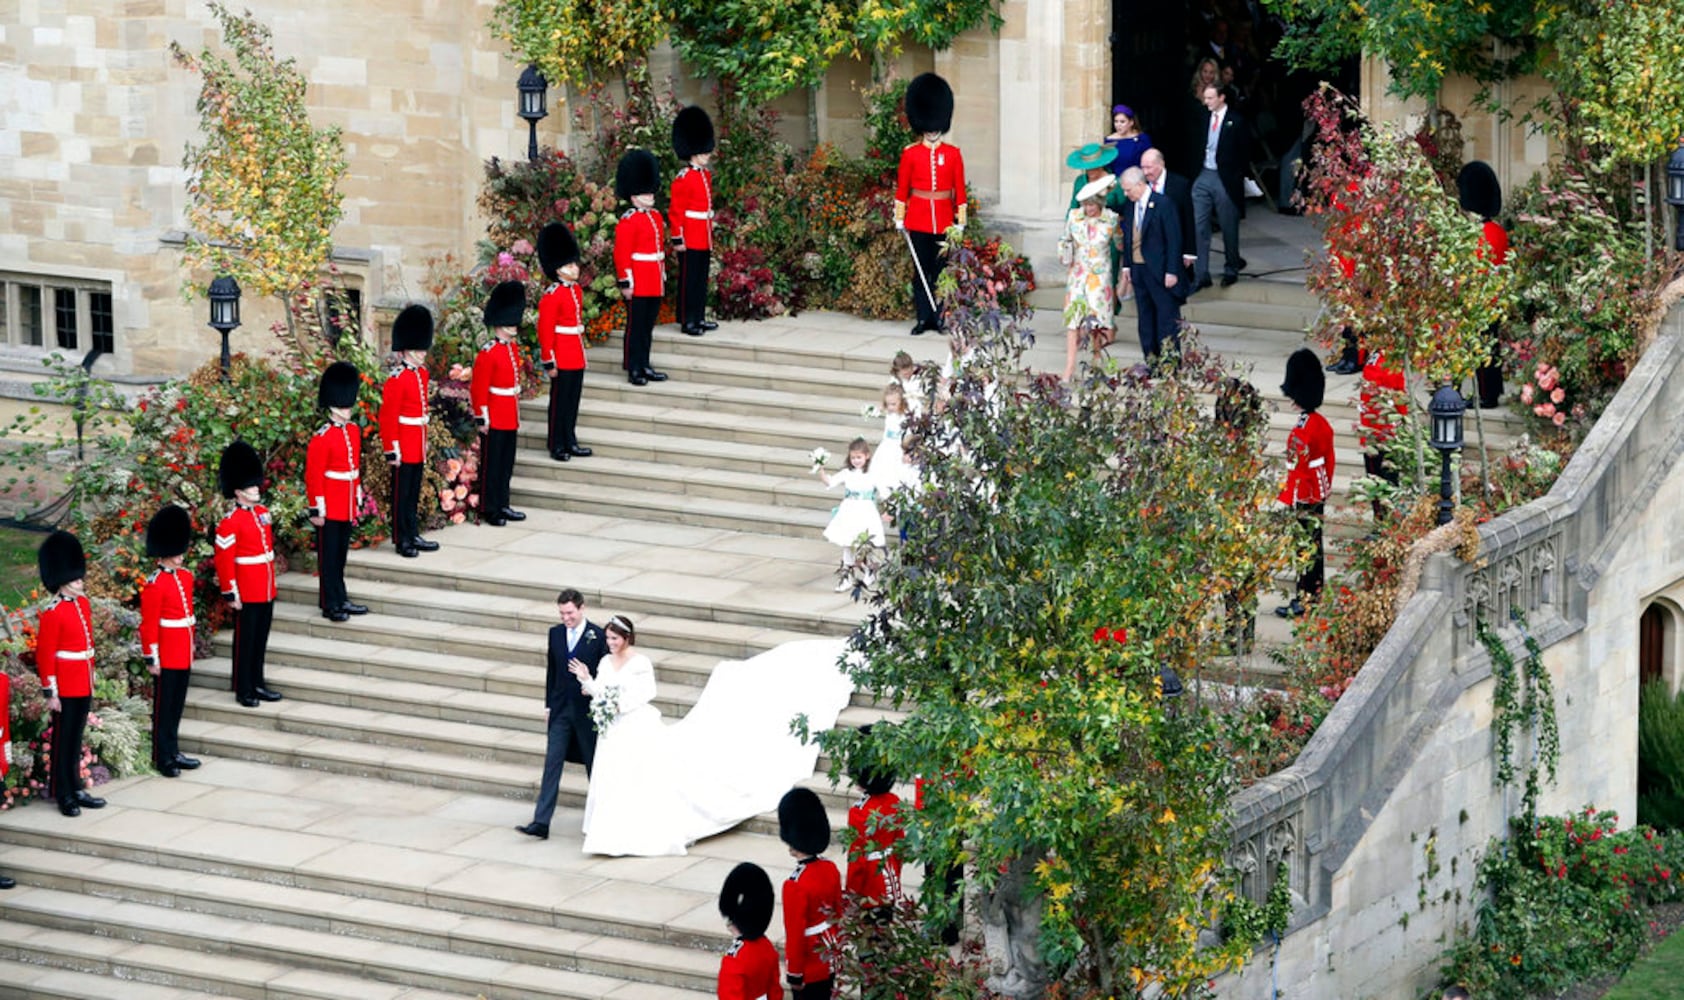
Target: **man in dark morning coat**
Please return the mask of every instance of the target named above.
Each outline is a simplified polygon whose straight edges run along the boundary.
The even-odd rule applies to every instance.
[[[1207,110],[1198,148],[1201,168],[1193,181],[1192,196],[1195,217],[1196,271],[1197,287],[1202,288],[1211,284],[1210,252],[1211,220],[1215,218],[1223,234],[1224,256],[1222,287],[1228,287],[1236,282],[1245,262],[1239,251],[1239,222],[1245,213],[1244,183],[1249,160],[1247,127],[1228,102],[1230,89],[1208,86],[1202,97]]]
[[[1180,307],[1186,287],[1181,278],[1181,235],[1176,210],[1168,198],[1153,192],[1140,168],[1134,166],[1122,174],[1122,186],[1132,205],[1123,211],[1121,221],[1123,262],[1128,265],[1128,280],[1133,289],[1138,318],[1140,343],[1147,361],[1157,361],[1166,347],[1177,355],[1180,349],[1179,336]]]
[[[543,840],[548,838],[551,819],[556,808],[561,776],[565,762],[582,763],[589,776],[596,744],[596,735],[589,714],[590,701],[568,668],[573,659],[582,662],[594,677],[607,648],[603,629],[585,619],[583,596],[575,588],[562,589],[556,601],[561,622],[549,632],[545,693],[547,742],[544,768],[533,820],[516,830]]]
[[[1148,184],[1154,193],[1168,198],[1175,207],[1181,234],[1181,279],[1183,298],[1190,298],[1194,291],[1194,279],[1193,266],[1196,259],[1196,248],[1194,236],[1194,219],[1191,191],[1191,181],[1179,174],[1169,171],[1162,151],[1155,148],[1145,151],[1140,164]]]

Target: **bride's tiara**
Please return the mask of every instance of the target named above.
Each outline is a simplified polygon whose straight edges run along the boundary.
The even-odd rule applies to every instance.
[[[622,630],[628,632],[633,631],[632,623],[624,615],[616,614],[610,618],[608,624],[613,625]]]

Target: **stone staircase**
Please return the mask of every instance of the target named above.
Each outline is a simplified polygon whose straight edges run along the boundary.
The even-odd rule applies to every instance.
[[[816,314],[726,327],[698,341],[661,328],[654,356],[672,380],[637,390],[620,378],[617,347],[593,349],[579,427],[595,457],[556,464],[543,451],[541,402],[527,403],[513,494],[530,519],[504,528],[464,525],[436,533],[443,550],[409,561],[384,548],[351,554],[349,589],[372,613],[335,626],[316,614],[314,578],[285,573],[270,648],[269,680],[287,699],[252,711],[237,707],[228,692],[228,634],[196,668],[182,738],[206,765],[175,780],[130,777],[106,787],[110,808],[69,821],[46,807],[0,812],[0,868],[21,883],[0,897],[0,997],[436,998],[450,996],[691,1000],[710,995],[726,933],[715,906],[718,885],[735,862],[752,859],[777,877],[790,866],[769,814],[696,845],[687,858],[588,858],[578,848],[584,773],[567,767],[551,839],[540,843],[511,829],[529,818],[543,757],[543,649],[560,587],[580,588],[592,620],[628,613],[657,670],[662,713],[681,717],[697,700],[713,665],[803,637],[847,635],[862,609],[833,591],[836,550],[818,536],[835,501],[806,470],[812,446],[839,453],[850,438],[881,431],[859,411],[878,400],[895,350],[938,362],[946,347],[939,338],[907,338],[903,325]],[[1269,419],[1279,440],[1293,419],[1277,401],[1281,369],[1314,310],[1304,291],[1289,284],[1247,280],[1188,309],[1210,346],[1256,366],[1255,383],[1277,404]],[[1328,415],[1339,435],[1340,483],[1361,467],[1353,436],[1355,379],[1331,379]],[[1060,368],[1063,348],[1056,309],[1039,316],[1032,365]],[[829,784],[825,759],[807,781],[842,826],[850,794]],[[840,723],[854,726],[893,713],[857,694]],[[1287,635],[1264,607],[1260,647]],[[1366,528],[1353,519],[1335,522],[1334,543]],[[1267,680],[1262,653],[1246,669]]]

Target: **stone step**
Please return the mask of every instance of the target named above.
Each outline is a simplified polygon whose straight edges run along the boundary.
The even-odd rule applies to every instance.
[[[760,445],[792,450],[804,455],[819,446],[838,456],[852,438],[880,435],[884,422],[860,417],[857,408],[848,416],[834,419],[744,419],[741,415],[668,404],[649,397],[621,401],[592,397],[588,392],[581,402],[578,424],[580,439],[589,445],[592,430],[604,428],[654,434],[679,442],[701,438],[724,444]],[[527,420],[535,431],[542,427],[542,414]]]
[[[741,349],[743,345],[724,345],[718,350],[708,336],[688,349],[661,353],[656,367],[667,373],[676,383],[784,391],[821,398],[879,401],[884,387],[890,382],[889,363],[892,353],[867,371],[837,366],[835,356],[797,351],[755,353]],[[598,380],[627,385],[617,353],[607,360],[595,349],[590,353],[586,379],[588,393]]]
[[[1182,309],[1182,318],[1202,328],[1207,324],[1249,327],[1254,330],[1265,330],[1301,334],[1308,330],[1320,312],[1319,306],[1313,301],[1306,303],[1272,303],[1208,297],[1201,294],[1193,297]],[[1124,310],[1131,323],[1135,315],[1131,306]]]
[[[576,469],[586,469],[601,458],[779,476],[807,472],[811,448],[748,443],[699,434],[686,437],[598,425],[587,427],[581,423],[578,430],[581,441],[595,451],[592,457],[558,464],[564,477]],[[535,419],[522,424],[520,441],[523,452],[529,450],[541,456],[547,453],[544,425]]]
[[[589,400],[592,410],[601,405],[633,404],[668,409],[694,410],[766,421],[789,421],[817,423],[840,428],[867,428],[882,421],[871,421],[861,414],[863,404],[877,401],[881,388],[850,396],[819,395],[794,389],[756,388],[674,378],[640,387],[628,384],[624,378],[594,368],[587,371],[581,402],[581,423]],[[541,425],[545,411],[539,399],[523,402],[523,419]]]
[[[607,499],[629,515],[638,519],[684,525],[796,537],[817,537],[829,522],[831,510],[743,500],[720,499],[677,493],[642,491],[616,491],[611,496],[574,489],[569,483],[518,474],[511,479],[511,497],[516,508],[534,506],[553,510],[587,512],[601,509]]]
[[[0,940],[0,954],[11,953],[29,956],[30,961],[0,960],[0,1000],[110,1000],[114,978],[123,978],[123,1000],[214,1000],[219,994],[140,981],[118,973],[104,974],[79,970],[84,963],[79,959],[68,959],[77,969],[46,964],[55,960],[66,961],[64,956],[48,948],[20,947]],[[24,943],[34,936],[36,929],[25,925],[0,922],[0,934],[16,933]],[[53,944],[72,942],[76,936],[53,933]],[[104,939],[80,935],[96,945]],[[348,992],[343,995],[356,1000],[363,994]],[[384,1000],[390,1000],[392,993],[374,994]]]
[[[545,967],[522,962],[358,937],[332,931],[262,923],[247,919],[45,888],[26,888],[0,898],[0,916],[8,922],[71,932],[96,922],[104,937],[183,952],[213,953],[174,967],[155,966],[155,974],[176,979],[178,985],[214,990],[224,984],[234,986],[237,995],[267,998],[267,981],[289,968],[308,969],[342,979],[495,997],[541,997],[556,1000],[595,1000],[624,985],[623,969],[606,975]],[[648,997],[689,1000],[705,995],[697,990],[646,983]]]
[[[828,511],[836,505],[838,494],[828,493],[817,476],[810,473],[805,454],[797,454],[797,461],[772,474],[682,465],[675,465],[601,455],[559,463],[543,451],[519,449],[516,460],[514,480],[546,481],[582,500],[600,503],[603,496],[644,495],[658,494],[751,505],[764,505]]]
[[[945,339],[938,337],[910,338],[904,322],[876,322],[831,312],[808,312],[795,319],[791,327],[775,331],[764,323],[724,323],[720,329],[700,338],[677,335],[674,327],[659,329],[653,353],[659,369],[673,357],[699,357],[724,361],[811,369],[822,372],[844,372],[887,375],[888,362],[898,350],[905,350],[916,358],[946,352]],[[622,352],[617,340],[588,350],[590,367],[612,374],[621,373]],[[662,335],[671,328],[675,335]]]

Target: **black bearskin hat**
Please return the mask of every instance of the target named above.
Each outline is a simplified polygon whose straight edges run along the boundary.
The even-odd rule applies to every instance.
[[[714,126],[707,112],[699,106],[691,105],[680,110],[674,120],[671,134],[673,150],[678,159],[686,162],[698,154],[714,152],[716,143]]]
[[[919,135],[936,132],[944,133],[950,130],[954,108],[954,95],[948,82],[936,73],[924,73],[910,81],[905,94],[905,108],[907,120],[912,130]]]
[[[322,374],[319,381],[318,404],[323,408],[348,408],[355,405],[360,384],[360,374],[357,368],[348,362],[338,361],[330,365]]]
[[[1282,392],[1305,412],[1315,411],[1321,406],[1324,398],[1326,381],[1322,366],[1316,354],[1307,348],[1301,348],[1290,355],[1287,363],[1285,377],[1281,387]]]
[[[219,486],[224,499],[232,499],[236,491],[261,484],[263,475],[261,459],[253,448],[242,440],[236,440],[224,449],[221,456],[218,471]]]
[[[774,891],[769,876],[759,865],[745,862],[739,864],[729,873],[722,886],[718,905],[720,913],[735,926],[745,941],[763,937],[772,917],[774,905]]]
[[[870,796],[882,795],[891,791],[895,782],[895,776],[892,770],[886,767],[876,746],[872,725],[868,724],[858,728],[861,741],[850,760],[850,775],[856,784]]]
[[[38,550],[38,569],[43,586],[49,591],[55,592],[66,585],[86,576],[86,561],[83,548],[76,535],[59,529],[45,539]]]
[[[806,855],[817,856],[829,847],[831,832],[828,817],[816,793],[804,787],[797,787],[790,790],[780,801],[778,810],[780,838],[785,844]]]
[[[404,308],[397,317],[392,328],[392,350],[396,352],[415,350],[424,351],[430,349],[434,332],[434,322],[432,314],[424,305],[413,304]]]
[[[537,252],[541,268],[549,282],[559,281],[559,269],[582,260],[580,248],[572,231],[565,223],[552,222],[545,225],[539,232],[537,242]]]
[[[1486,220],[1492,220],[1502,212],[1502,191],[1496,175],[1492,167],[1484,161],[1473,161],[1466,164],[1458,174],[1457,183],[1460,206]]]
[[[615,189],[617,198],[628,199],[637,194],[654,194],[660,185],[659,165],[652,153],[642,149],[630,149],[621,157],[616,170]]]
[[[156,512],[148,524],[145,543],[147,557],[160,559],[183,555],[189,546],[192,531],[191,518],[186,509],[169,503]]]
[[[492,291],[483,312],[483,322],[489,328],[520,327],[526,308],[526,288],[523,282],[516,281],[506,281],[497,285]]]

